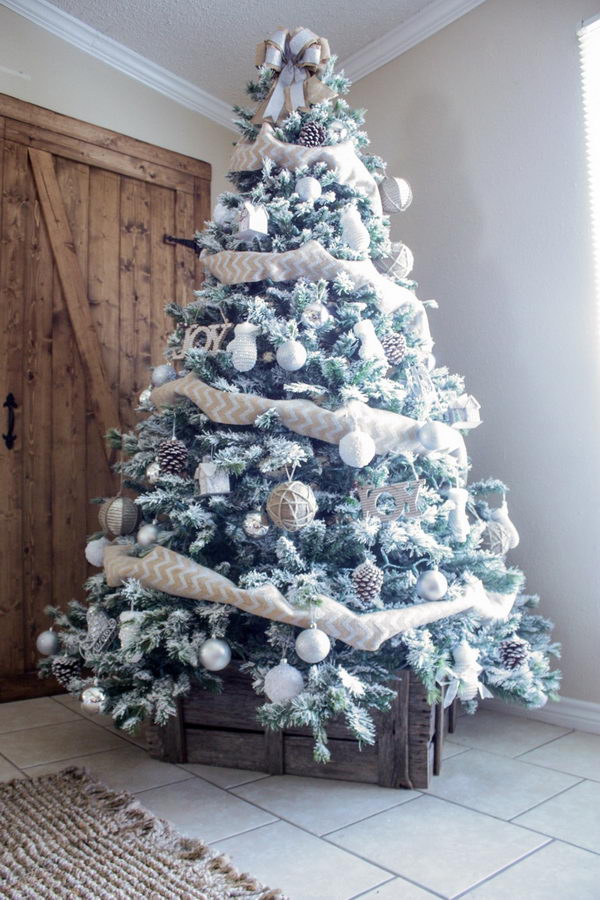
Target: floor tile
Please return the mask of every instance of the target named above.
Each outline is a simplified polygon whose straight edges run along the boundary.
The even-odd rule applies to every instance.
[[[142,805],[161,818],[166,819],[175,825],[178,831],[188,837],[199,837],[206,841],[216,841],[274,821],[275,817],[218,788],[190,775],[189,780],[151,790],[140,794],[139,799]]]
[[[432,779],[428,793],[503,819],[511,819],[565,789],[577,783],[577,779],[569,775],[536,767],[520,761],[477,750],[468,750],[462,754],[445,761],[440,776]]]
[[[92,723],[79,718],[77,720],[0,735],[0,752],[18,767],[27,767],[110,749],[122,745],[122,741],[108,731]]]
[[[345,900],[369,889],[389,878],[388,873],[340,849],[285,822],[278,822],[260,829],[225,840],[218,841],[216,847],[228,855],[239,870],[249,872],[255,877],[272,888],[280,888],[290,900]]]
[[[52,699],[47,697],[28,700],[5,703],[0,704],[0,734],[63,722],[76,720],[76,716],[69,710],[55,703]]]
[[[516,819],[517,823],[596,852],[600,854],[600,784],[590,781],[585,781]]]
[[[14,779],[19,778],[26,777],[21,771],[7,760],[0,756],[0,782],[8,782]]]
[[[464,752],[466,752],[468,748],[465,746],[453,743],[453,741],[445,740],[443,745],[442,752],[442,759],[445,760]]]
[[[199,764],[183,764],[182,767],[187,771],[222,788],[230,788],[268,777],[265,772]]]
[[[600,735],[590,734],[583,732],[573,732],[545,746],[526,754],[522,759],[530,763],[555,769],[585,778],[600,781]]]
[[[553,842],[466,895],[471,900],[502,900],[524,898],[528,900],[598,900],[600,880],[600,857],[586,851],[557,842]]]
[[[393,880],[360,896],[360,900],[432,900],[435,895],[401,878],[394,878]]]
[[[328,836],[328,840],[447,897],[452,897],[497,872],[547,841],[543,836],[430,796],[423,797],[379,814]]]
[[[111,716],[83,710],[80,702],[78,698],[69,694],[63,694],[61,695],[54,695],[52,699],[57,702],[83,717],[111,731],[118,736],[145,749],[147,745],[146,734],[145,736],[146,723],[142,722],[135,734],[132,734],[116,727]]]
[[[134,792],[142,791],[190,778],[189,774],[177,766],[151,759],[143,750],[130,744],[125,744],[115,749],[86,756],[75,757],[68,760],[68,765],[86,768],[93,776],[114,790]],[[57,761],[25,769],[27,774],[33,777],[59,771],[65,767],[65,761]]]
[[[415,791],[389,789],[372,785],[328,779],[303,777],[285,775],[272,777],[233,789],[234,793],[289,821],[318,835],[322,835],[393,806],[415,799],[418,795]]]
[[[479,749],[486,750],[508,756],[514,757],[568,733],[568,729],[517,716],[507,715],[479,709],[476,714],[461,717],[455,732],[451,737],[452,742]]]

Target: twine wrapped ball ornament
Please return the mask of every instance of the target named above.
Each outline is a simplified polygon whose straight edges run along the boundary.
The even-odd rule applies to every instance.
[[[405,211],[410,205],[412,201],[412,190],[409,183],[404,179],[386,175],[379,185],[379,191],[382,203],[383,212],[387,214],[392,214]]]
[[[284,342],[278,349],[276,355],[276,360],[280,367],[286,371],[293,372],[299,370],[305,364],[307,357],[307,351],[301,342],[294,339]]]
[[[369,464],[372,460],[376,453],[376,446],[372,438],[368,433],[357,428],[355,428],[342,437],[339,443],[339,451],[340,457],[345,464],[355,468],[361,468]]]
[[[406,279],[414,267],[414,258],[412,252],[406,245],[401,242],[393,242],[391,245],[390,253],[373,260],[374,265],[379,272],[392,278]]]
[[[296,668],[288,664],[287,660],[283,659],[278,665],[273,668],[266,674],[264,684],[266,694],[270,701],[274,703],[284,703],[290,701],[301,693],[304,688],[304,680],[300,671]]]
[[[136,528],[139,517],[139,507],[129,498],[122,495],[106,500],[100,507],[98,515],[100,526],[104,532],[113,536],[119,536],[131,534]]]
[[[225,668],[231,662],[231,650],[226,641],[218,638],[210,638],[201,645],[199,652],[199,660],[202,666],[210,671],[219,671]]]
[[[295,650],[300,659],[310,664],[315,664],[320,662],[327,657],[331,649],[331,642],[328,635],[323,631],[313,624],[310,628],[303,630],[296,639],[295,644]]]
[[[305,527],[313,521],[317,511],[317,503],[312,489],[301,481],[286,481],[276,486],[269,495],[266,505],[266,509],[270,518],[276,526],[286,531],[295,532]]]
[[[54,630],[50,629],[44,631],[39,634],[36,640],[36,648],[41,655],[52,656],[58,652],[59,646],[59,639],[57,634]]]
[[[161,364],[153,369],[151,379],[153,387],[158,387],[177,378],[177,373],[173,366],[166,364]]]
[[[321,196],[322,192],[322,188],[319,180],[311,176],[305,176],[297,179],[295,186],[295,191],[299,196],[301,200],[308,202],[313,202]]]

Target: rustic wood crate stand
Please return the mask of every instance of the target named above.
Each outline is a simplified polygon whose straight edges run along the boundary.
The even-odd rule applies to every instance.
[[[254,693],[249,676],[231,665],[223,674],[224,692],[217,695],[196,688],[179,704],[178,713],[164,728],[152,724],[148,731],[149,752],[152,757],[171,762],[197,763],[263,771],[273,774],[288,774],[373,783],[392,788],[428,788],[432,775],[440,772],[444,731],[454,731],[454,707],[445,716],[442,704],[431,707],[427,702],[425,687],[410,670],[399,671],[398,696],[388,714],[376,714],[377,740],[376,745],[359,747],[355,738],[341,723],[333,722],[328,729],[332,761],[326,765],[319,765],[312,759],[313,741],[309,729],[295,728],[278,731],[264,730],[256,720],[256,709],[264,701]]]

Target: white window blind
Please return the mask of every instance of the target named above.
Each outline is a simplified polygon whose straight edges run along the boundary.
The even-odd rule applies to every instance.
[[[581,63],[581,75],[585,123],[585,133],[590,201],[592,234],[597,297],[600,304],[600,14],[584,23],[578,32]]]

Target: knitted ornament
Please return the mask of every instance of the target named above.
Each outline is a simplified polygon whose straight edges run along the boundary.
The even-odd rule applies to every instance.
[[[182,473],[186,467],[188,458],[188,453],[186,445],[183,441],[174,438],[162,441],[159,447],[158,454],[158,458],[161,474],[170,474],[177,475]]]
[[[315,122],[306,122],[301,128],[298,139],[298,143],[305,146],[310,147],[318,146],[323,144],[327,136],[327,131],[323,126]]]
[[[76,678],[80,677],[81,671],[79,663],[71,657],[65,656],[59,656],[52,659],[52,674],[61,685],[68,688],[71,681]]]
[[[384,574],[382,570],[372,562],[367,560],[358,566],[352,573],[352,578],[356,592],[363,601],[369,602],[373,602],[379,597],[383,583],[384,578]]]
[[[404,358],[406,351],[406,339],[402,333],[395,332],[384,335],[380,340],[382,346],[384,350],[387,361],[392,366],[397,366],[401,364]]]
[[[502,641],[499,646],[500,657],[504,667],[511,670],[519,668],[526,660],[530,648],[527,642],[515,635],[514,637]]]

